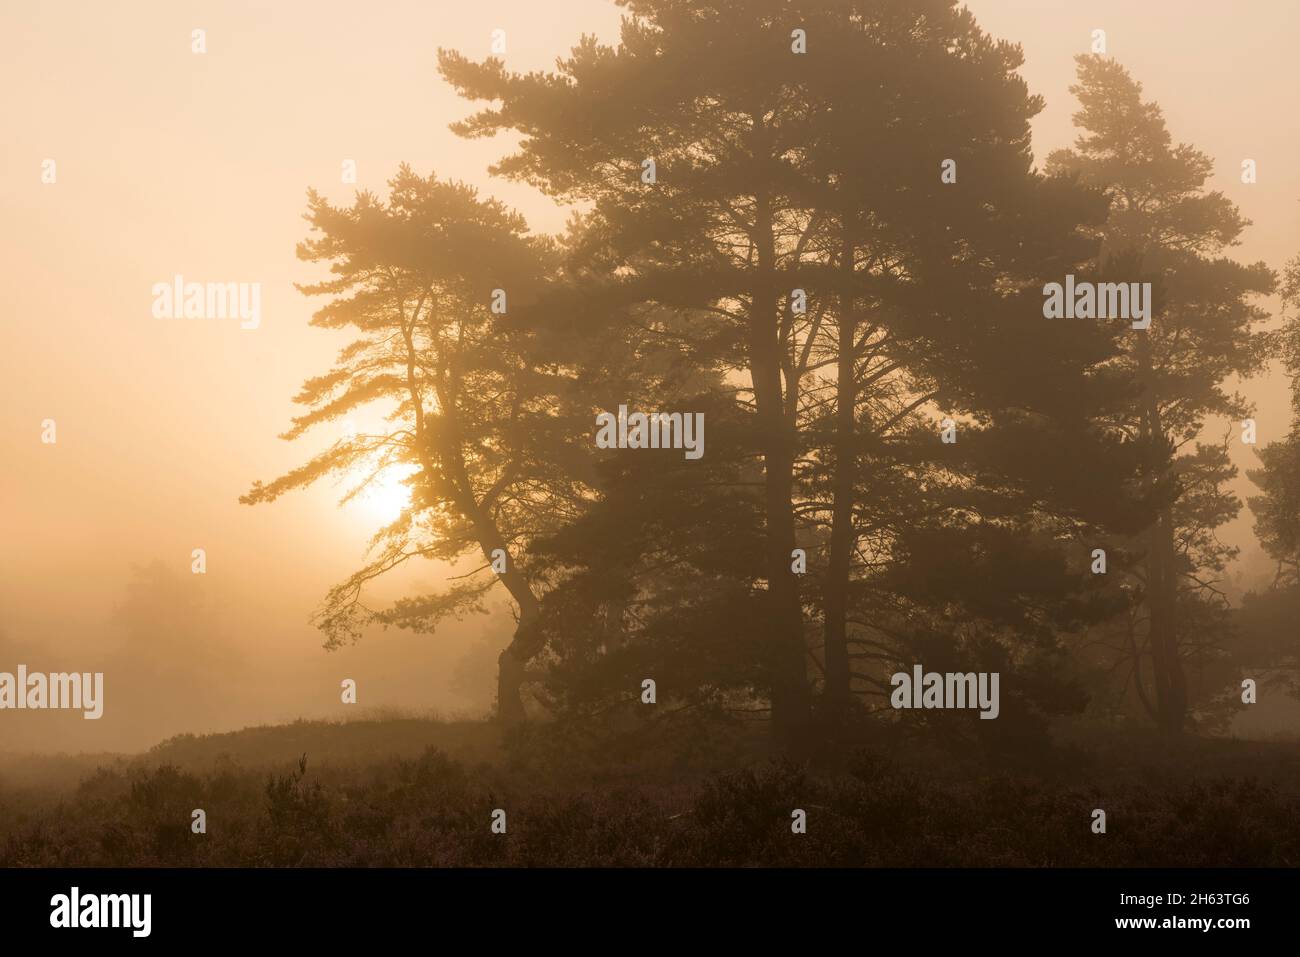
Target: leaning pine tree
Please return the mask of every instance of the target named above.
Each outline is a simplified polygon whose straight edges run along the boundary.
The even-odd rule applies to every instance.
[[[582,438],[589,420],[565,421],[564,376],[527,358],[526,331],[506,319],[511,308],[535,299],[555,258],[550,243],[528,237],[523,219],[494,201],[481,201],[469,187],[418,176],[405,166],[393,180],[387,202],[361,192],[352,206],[339,209],[312,191],[307,214],[314,236],[299,246],[300,259],[329,263],[333,278],[301,290],[331,298],[314,316],[312,325],[353,331],[358,337],[341,351],[333,369],[306,382],[295,401],[307,408],[283,437],[291,440],[363,406],[379,405],[388,411],[387,430],[343,438],[302,466],[269,483],[255,482],[242,503],[266,502],[332,474],[352,484],[351,497],[390,469],[405,476],[411,504],[372,540],[372,561],[331,590],[316,620],[330,648],[356,639],[372,624],[430,631],[441,618],[474,608],[497,581],[504,585],[515,607],[518,628],[499,660],[498,715],[505,724],[522,720],[527,669],[546,643],[539,621],[539,579],[528,564],[527,544],[539,533],[551,531],[581,504]],[[477,573],[441,593],[402,599],[389,608],[371,608],[364,602],[366,584],[416,557],[450,562],[478,551],[485,561]]]

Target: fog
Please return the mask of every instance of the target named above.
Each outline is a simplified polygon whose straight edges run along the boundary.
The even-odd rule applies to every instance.
[[[502,0],[494,3],[138,3],[126,19],[109,4],[8,4],[0,12],[0,77],[7,148],[0,158],[0,197],[7,249],[0,272],[0,450],[0,670],[105,672],[105,715],[95,722],[74,711],[0,716],[0,750],[141,750],[169,736],[309,717],[343,717],[340,681],[357,681],[358,708],[483,715],[492,708],[495,659],[514,627],[504,603],[428,634],[375,630],[353,647],[327,653],[309,619],[328,589],[363,563],[368,540],[388,514],[383,500],[337,505],[344,489],[325,485],[254,508],[237,502],[253,481],[280,475],[338,437],[328,425],[295,442],[282,442],[302,380],[325,370],[346,337],[307,326],[315,304],[293,287],[322,277],[295,258],[308,186],[341,203],[356,189],[380,189],[401,162],[469,182],[519,208],[536,231],[559,231],[568,213],[525,186],[492,179],[485,169],[509,144],[458,139],[446,127],[468,111],[435,73],[439,46],[485,57],[493,28],[507,30],[510,69],[548,69],[584,31],[613,41],[621,10],[604,0],[556,3]],[[1290,63],[1300,8],[1286,0],[1205,16],[1180,3],[977,0],[968,6],[992,35],[1024,44],[1027,82],[1048,101],[1034,128],[1036,157],[1071,143],[1073,53],[1086,51],[1092,29],[1105,28],[1110,48],[1163,107],[1172,131],[1216,159],[1214,181],[1254,221],[1236,258],[1278,266],[1300,246],[1300,131],[1276,64]],[[261,323],[255,330],[229,321],[160,320],[151,316],[151,287],[178,274],[197,281],[261,282]],[[1243,549],[1228,585],[1234,596],[1268,581],[1273,569],[1254,541],[1245,508],[1225,536]],[[1288,422],[1287,382],[1277,371],[1243,387],[1258,404],[1260,444],[1281,436]],[[383,580],[371,596],[378,602],[437,587],[458,570],[425,561]],[[1244,157],[1257,160],[1261,186],[1242,185],[1237,172]],[[206,29],[207,54],[190,53],[194,28]],[[205,550],[207,573],[191,574],[193,549]],[[344,160],[356,162],[357,185],[340,182]],[[1252,467],[1253,451],[1237,442],[1234,461]],[[45,159],[56,160],[57,182],[40,180]],[[40,441],[46,419],[57,423],[57,443]],[[1233,488],[1243,497],[1252,491],[1243,473]]]

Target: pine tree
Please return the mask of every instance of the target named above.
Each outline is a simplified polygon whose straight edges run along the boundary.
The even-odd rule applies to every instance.
[[[443,74],[466,98],[502,101],[453,127],[468,137],[514,128],[524,134],[518,152],[494,166],[494,172],[526,180],[561,200],[590,203],[609,250],[615,252],[625,297],[714,312],[729,318],[733,333],[723,342],[749,380],[754,412],[753,443],[764,464],[764,575],[767,585],[761,684],[771,696],[774,735],[785,747],[798,747],[806,732],[810,702],[802,599],[789,560],[795,544],[794,497],[798,384],[787,364],[792,332],[783,306],[792,287],[782,276],[802,258],[810,224],[792,155],[805,144],[806,108],[791,93],[798,71],[790,50],[790,5],[773,0],[687,4],[670,0],[628,0],[620,47],[614,50],[585,37],[555,74],[510,75],[496,59],[477,64],[446,50],[439,56]]]
[[[1196,549],[1197,536],[1231,518],[1240,506],[1221,485],[1235,473],[1221,456],[1196,446],[1210,416],[1240,420],[1250,412],[1245,399],[1224,386],[1230,378],[1256,373],[1264,357],[1264,342],[1253,327],[1267,316],[1251,299],[1271,292],[1275,277],[1262,263],[1242,265],[1223,255],[1249,224],[1224,194],[1204,188],[1213,166],[1208,156],[1185,144],[1174,145],[1159,106],[1142,100],[1142,88],[1119,63],[1097,55],[1078,56],[1078,84],[1070,88],[1081,103],[1073,121],[1082,131],[1073,149],[1057,151],[1048,158],[1048,170],[1077,176],[1081,183],[1103,189],[1111,204],[1107,223],[1101,231],[1100,271],[1120,281],[1151,281],[1157,297],[1150,329],[1129,332],[1121,366],[1135,376],[1142,390],[1137,402],[1107,424],[1150,450],[1140,475],[1146,490],[1169,501],[1146,532],[1140,584],[1149,619],[1145,648],[1133,652],[1138,692],[1163,730],[1176,735],[1186,726],[1189,701],[1184,659],[1190,652],[1192,635],[1182,622],[1194,611],[1197,595],[1214,594],[1213,572],[1228,555]],[[1196,486],[1218,502],[1214,508],[1180,509],[1176,502]],[[1149,656],[1154,695],[1142,689],[1141,660]]]
[[[419,176],[404,166],[391,183],[387,201],[362,192],[350,207],[336,207],[312,191],[307,217],[314,235],[299,246],[300,259],[329,264],[334,278],[302,288],[304,293],[331,297],[311,320],[318,327],[355,330],[359,337],[341,351],[333,370],[308,380],[295,401],[309,408],[283,437],[296,440],[312,428],[374,403],[388,407],[390,430],[340,439],[306,464],[267,484],[256,482],[242,503],[266,502],[332,474],[352,483],[351,497],[386,471],[406,475],[412,505],[372,540],[377,553],[369,563],[331,591],[316,619],[330,648],[357,639],[368,624],[432,630],[439,619],[473,609],[497,581],[504,585],[515,605],[518,627],[499,661],[498,716],[505,724],[522,721],[527,666],[544,648],[538,577],[528,560],[527,543],[581,508],[587,417],[566,399],[570,386],[562,370],[533,362],[526,329],[507,318],[535,302],[557,263],[553,243],[528,236],[524,220],[495,201],[480,200],[470,187]],[[369,608],[363,590],[369,582],[416,557],[451,561],[476,550],[484,557],[479,572],[442,593],[406,598],[387,608]]]
[[[1300,256],[1295,256],[1284,267],[1281,288],[1284,313],[1291,313],[1285,325],[1276,336],[1277,352],[1291,381],[1293,418],[1287,436],[1259,450],[1260,468],[1248,471],[1248,476],[1262,491],[1248,500],[1255,517],[1255,530],[1266,553],[1278,563],[1277,585],[1300,585],[1300,315],[1294,312],[1300,305]]]

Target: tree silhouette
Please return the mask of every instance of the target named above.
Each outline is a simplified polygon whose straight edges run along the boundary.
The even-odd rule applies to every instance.
[[[1300,585],[1300,316],[1293,313],[1276,338],[1277,348],[1291,382],[1293,419],[1287,436],[1259,450],[1261,467],[1248,471],[1248,476],[1261,490],[1261,494],[1248,500],[1255,517],[1255,530],[1266,553],[1278,563],[1277,584]],[[1281,288],[1284,312],[1300,308],[1300,256],[1295,256],[1284,267]]]
[[[258,503],[335,473],[362,487],[389,469],[405,476],[412,502],[373,542],[373,560],[331,591],[317,619],[331,647],[375,624],[431,630],[440,618],[475,608],[498,580],[512,598],[518,626],[499,662],[498,715],[508,725],[525,718],[523,689],[558,716],[640,731],[679,717],[768,715],[775,745],[802,754],[883,713],[891,673],[916,665],[1014,675],[998,730],[954,716],[918,716],[912,725],[1003,748],[1042,744],[1044,715],[1083,708],[1084,647],[1108,645],[1163,730],[1181,731],[1191,706],[1186,663],[1218,667],[1229,618],[1215,579],[1234,555],[1214,533],[1237,512],[1226,445],[1201,442],[1207,420],[1249,411],[1224,383],[1257,370],[1275,339],[1254,332],[1273,273],[1223,256],[1247,224],[1223,195],[1205,190],[1209,159],[1171,141],[1160,113],[1120,65],[1100,57],[1079,57],[1080,140],[1034,167],[1029,123],[1043,105],[1019,76],[1020,47],[992,39],[955,0],[841,0],[837,2],[629,0],[617,48],[585,36],[553,73],[511,74],[502,63],[440,50],[440,72],[467,99],[488,104],[452,127],[466,138],[515,131],[518,147],[492,169],[581,208],[562,237],[531,237],[522,218],[463,186],[400,170],[385,201],[365,192],[341,209],[310,193],[304,260],[330,264],[333,277],[303,291],[331,297],[312,322],[360,332],[330,372],[306,382],[289,439],[371,402],[386,406],[391,430],[347,439],[242,500]],[[671,449],[595,449],[592,415],[620,408],[706,415],[708,455],[696,462]],[[1046,318],[1044,292],[1068,276],[1095,282],[1151,282],[1158,308],[1151,326]],[[478,551],[487,563],[444,591],[370,608],[366,584],[415,556],[450,561]],[[1288,441],[1262,453],[1259,532],[1282,562],[1294,560]],[[644,680],[657,682],[664,708],[644,710]]]
[[[861,468],[889,469],[888,435],[918,427],[917,411],[939,399],[983,416],[998,407],[1026,433],[1025,416],[1061,413],[1087,389],[1083,372],[1108,357],[1097,333],[1065,329],[1046,335],[1027,295],[1043,274],[1060,274],[1090,252],[1076,225],[1103,212],[1096,200],[1069,184],[1032,175],[1028,121],[1040,105],[1017,75],[1019,49],[994,42],[954,2],[803,4],[631,0],[617,50],[584,38],[555,74],[510,75],[495,58],[477,64],[452,51],[440,53],[441,72],[466,98],[496,102],[452,128],[472,138],[511,128],[523,135],[517,152],[498,163],[493,172],[528,181],[560,200],[590,203],[584,236],[572,254],[590,270],[584,314],[616,322],[609,304],[639,301],[719,317],[726,333],[711,325],[694,343],[702,367],[724,363],[749,382],[753,448],[762,461],[763,581],[767,604],[757,685],[770,698],[774,733],[785,746],[796,746],[808,723],[810,703],[808,609],[815,600],[801,589],[791,557],[809,518],[829,527],[831,563],[823,578],[826,689],[837,703],[850,693],[847,589],[855,544],[871,524],[855,525],[855,495],[864,489]],[[953,190],[940,181],[940,163],[956,155],[978,187]],[[799,55],[790,47],[792,27],[803,28],[824,53]],[[1095,445],[1086,414],[1072,408],[1076,444]],[[821,503],[805,501],[806,483],[830,465]]]
[[[1244,398],[1223,388],[1228,377],[1249,375],[1261,368],[1267,341],[1252,330],[1266,315],[1250,298],[1272,292],[1275,277],[1263,264],[1241,265],[1222,255],[1248,224],[1223,193],[1203,189],[1213,165],[1206,155],[1185,144],[1174,145],[1158,106],[1141,100],[1141,86],[1115,61],[1092,55],[1077,57],[1079,83],[1071,88],[1081,104],[1074,123],[1083,130],[1072,150],[1060,150],[1049,156],[1048,169],[1076,175],[1081,182],[1103,189],[1112,205],[1100,234],[1102,269],[1115,275],[1152,280],[1158,295],[1150,329],[1128,336],[1121,364],[1137,378],[1142,390],[1139,401],[1110,420],[1111,426],[1150,451],[1140,473],[1145,487],[1170,500],[1144,535],[1140,583],[1149,619],[1147,638],[1154,696],[1141,688],[1140,650],[1133,651],[1139,693],[1164,731],[1179,734],[1187,720],[1188,698],[1184,661],[1191,648],[1191,634],[1181,619],[1191,622],[1229,554],[1210,533],[1237,513],[1240,504],[1221,485],[1235,474],[1224,451],[1195,445],[1210,415],[1240,419],[1250,412]],[[1200,497],[1177,505],[1195,487]]]
[[[562,520],[582,497],[582,431],[560,394],[567,388],[562,375],[533,365],[523,353],[525,333],[493,311],[493,301],[521,306],[536,298],[555,260],[551,243],[527,237],[524,220],[495,201],[480,201],[470,187],[418,176],[405,166],[391,182],[388,201],[361,192],[351,207],[337,208],[312,191],[307,218],[317,236],[299,245],[300,259],[329,263],[334,278],[303,288],[305,293],[332,297],[313,317],[314,326],[355,329],[360,337],[342,350],[332,371],[308,381],[295,401],[309,408],[283,437],[293,439],[364,404],[386,403],[392,431],[342,438],[303,466],[268,484],[257,482],[241,502],[264,502],[335,472],[353,480],[352,496],[386,470],[409,470],[410,506],[374,538],[375,558],[330,592],[317,618],[329,648],[358,637],[368,623],[431,630],[439,619],[473,608],[498,580],[514,601],[518,624],[512,641],[499,658],[498,714],[508,724],[523,718],[522,690],[528,662],[542,650],[537,577],[525,560],[528,540]],[[474,550],[480,551],[488,564],[444,592],[403,599],[390,608],[372,609],[363,602],[366,583],[416,557],[450,561]]]

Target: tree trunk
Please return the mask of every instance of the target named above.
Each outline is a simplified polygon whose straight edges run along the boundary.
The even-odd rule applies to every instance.
[[[522,696],[522,688],[526,680],[527,664],[544,648],[545,636],[541,629],[541,606],[525,575],[517,569],[504,541],[495,525],[476,503],[467,503],[464,509],[472,518],[483,554],[490,564],[497,549],[506,554],[506,571],[498,575],[519,608],[519,617],[511,642],[498,658],[497,720],[504,726],[518,724],[526,719]]]
[[[853,546],[855,541],[853,503],[855,463],[857,387],[855,373],[854,348],[857,327],[855,305],[850,287],[854,266],[854,249],[846,234],[841,251],[841,273],[845,286],[840,296],[837,365],[837,402],[835,426],[832,519],[828,566],[824,591],[824,616],[825,699],[832,720],[841,716],[851,697],[851,684],[847,640],[847,596]]]
[[[1150,639],[1156,702],[1156,719],[1160,730],[1169,735],[1180,735],[1184,729],[1187,707],[1186,677],[1179,650],[1176,620],[1177,581],[1172,520],[1166,509],[1147,533],[1148,608],[1150,617]]]
[[[526,718],[522,695],[523,686],[526,680],[527,664],[540,648],[537,634],[539,625],[537,615],[522,612],[511,642],[501,653],[498,659],[497,720],[505,728],[525,722]]]
[[[779,328],[780,293],[775,284],[775,259],[770,205],[760,196],[757,204],[758,274],[753,285],[748,330],[751,376],[757,412],[758,440],[764,464],[766,538],[764,550],[770,612],[769,655],[773,738],[778,747],[793,752],[801,750],[805,742],[810,708],[802,609],[796,576],[791,567],[795,538],[793,496],[794,434],[784,414]]]
[[[482,552],[490,564],[497,549],[506,555],[506,571],[499,576],[519,608],[519,618],[511,644],[499,655],[497,718],[504,725],[518,724],[526,718],[522,698],[527,664],[544,646],[545,636],[540,627],[540,604],[525,576],[516,569],[499,529],[475,496],[461,450],[455,396],[442,378],[435,378],[432,384],[438,397],[446,446],[435,451],[441,468],[435,467],[434,450],[428,440],[421,391],[415,374],[416,353],[412,331],[423,304],[422,299],[409,321],[404,313],[402,331],[406,349],[406,380],[414,410],[418,455],[426,482],[439,485],[463,518],[471,523]]]
[[[1158,728],[1172,737],[1181,734],[1185,725],[1187,706],[1186,678],[1179,651],[1176,617],[1178,583],[1174,520],[1171,506],[1162,510],[1146,534],[1147,603],[1149,614],[1149,628]],[[1149,491],[1157,485],[1157,480],[1168,477],[1172,450],[1168,448],[1157,400],[1152,383],[1154,377],[1149,340],[1145,336],[1139,340],[1137,353],[1140,375],[1145,387],[1142,421],[1142,437],[1153,442],[1144,485]]]
[[[1186,676],[1179,649],[1177,622],[1177,601],[1178,581],[1176,559],[1175,533],[1171,511],[1167,509],[1161,515],[1153,531],[1152,545],[1158,554],[1162,572],[1157,599],[1152,608],[1152,642],[1159,642],[1162,647],[1161,656],[1165,673],[1162,685],[1164,695],[1159,702],[1158,708],[1160,727],[1166,734],[1177,735],[1183,733],[1187,711],[1187,691]],[[1159,623],[1155,614],[1159,608]]]

